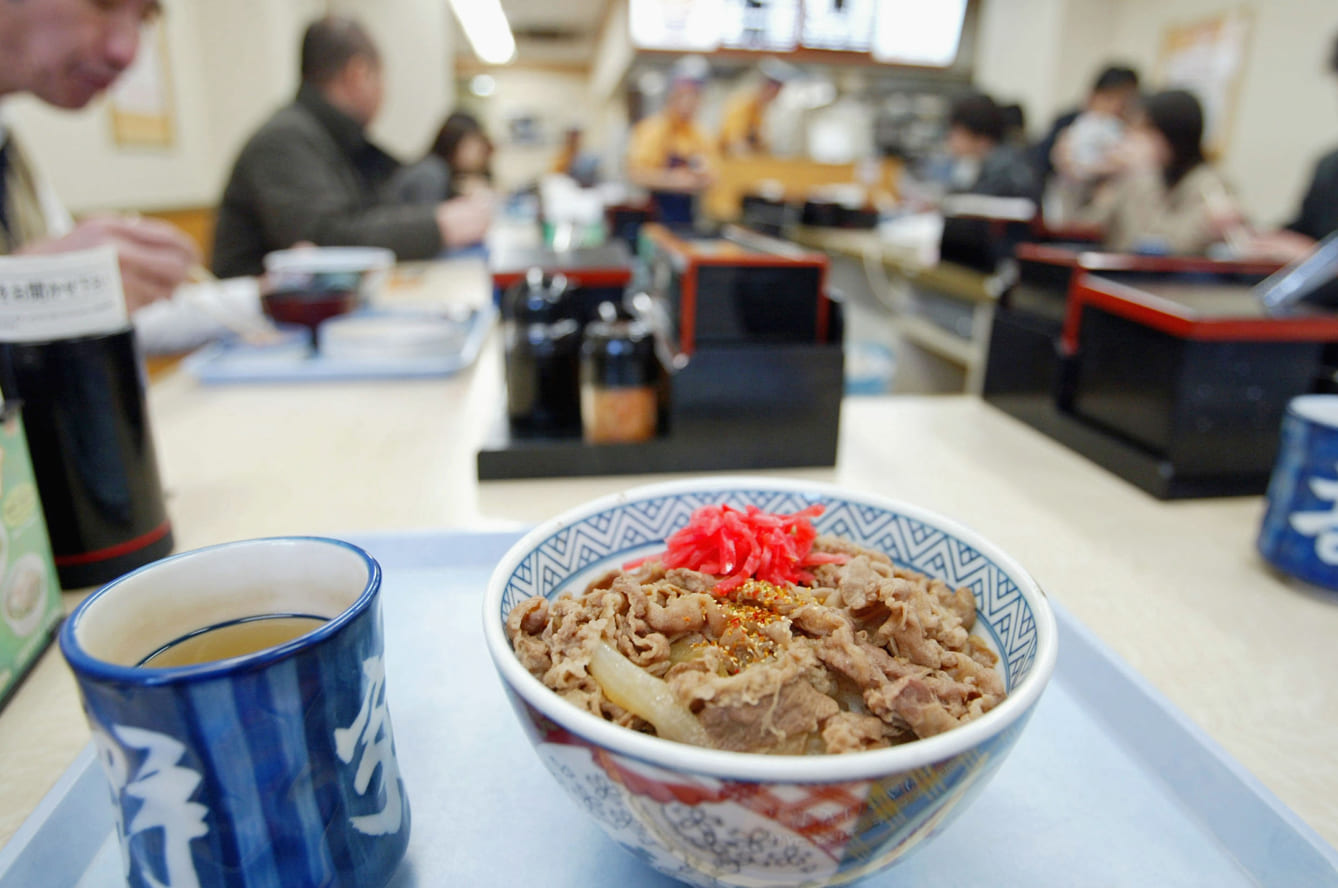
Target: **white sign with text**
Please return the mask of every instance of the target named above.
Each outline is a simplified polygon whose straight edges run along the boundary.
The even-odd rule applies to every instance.
[[[126,329],[130,323],[123,294],[116,251],[107,246],[84,251],[44,255],[0,257],[0,342],[38,342],[104,334]]]

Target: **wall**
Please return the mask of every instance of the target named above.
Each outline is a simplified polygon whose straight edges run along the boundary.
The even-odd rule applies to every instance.
[[[294,94],[297,84],[300,35],[307,22],[329,9],[361,18],[384,51],[387,82],[386,103],[373,131],[387,148],[408,158],[418,156],[454,99],[452,30],[447,4],[438,0],[203,0],[172,3],[163,19],[177,121],[176,138],[171,148],[153,150],[120,148],[113,143],[105,100],[76,113],[57,111],[25,96],[6,101],[6,114],[69,208],[78,213],[109,209],[152,209],[215,204],[239,147],[259,123]]]
[[[497,186],[504,191],[531,183],[547,173],[559,149],[564,130],[571,125],[581,126],[585,132],[585,150],[599,152],[603,144],[605,120],[602,107],[592,99],[589,73],[578,69],[507,67],[489,69],[488,74],[496,80],[495,94],[485,99],[461,97],[497,144],[493,170]],[[539,121],[542,140],[534,145],[513,144],[508,137],[509,122],[517,116],[533,116]]]
[[[1057,78],[1059,70],[1066,0],[985,0],[980,13],[974,80],[979,86],[1004,101],[1019,102],[1026,110],[1031,129],[1038,129],[1040,120],[1049,118],[1057,104]]]
[[[609,8],[598,39],[591,66],[590,81],[592,94],[601,101],[607,101],[616,95],[624,77],[634,61],[635,49],[631,40],[629,28],[629,12],[627,0],[610,0]]]
[[[248,136],[277,108],[291,100],[298,86],[300,36],[307,22],[325,12],[322,0],[230,0],[195,4],[198,27],[198,64],[204,86],[204,102],[209,111],[210,140],[213,152],[207,166],[200,170],[200,176],[209,182],[204,203],[215,203],[235,158]],[[248,34],[248,39],[206,39],[206,35],[235,35]]]
[[[385,103],[372,128],[372,137],[387,150],[407,160],[420,158],[455,101],[453,37],[456,29],[447,0],[329,0],[333,11],[354,16],[364,22],[382,52],[385,77]]]

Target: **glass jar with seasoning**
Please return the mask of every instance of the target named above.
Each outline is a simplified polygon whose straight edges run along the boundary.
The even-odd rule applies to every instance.
[[[654,437],[658,429],[661,371],[651,330],[639,321],[617,319],[611,312],[601,311],[603,319],[586,325],[581,352],[581,414],[585,441],[594,444],[643,442]]]
[[[508,417],[512,433],[520,437],[567,437],[579,435],[581,431],[579,379],[581,329],[575,318],[571,316],[567,282],[562,275],[547,277],[538,269],[533,269],[513,288],[503,306]]]

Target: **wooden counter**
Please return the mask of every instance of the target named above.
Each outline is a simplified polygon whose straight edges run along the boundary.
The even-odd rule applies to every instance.
[[[1252,549],[1263,506],[1258,498],[1161,503],[972,396],[942,398],[851,398],[844,402],[837,468],[781,472],[904,499],[952,516],[997,542],[1032,572],[1049,594],[1073,612],[1325,837],[1338,844],[1338,718],[1338,645],[1338,596],[1293,587],[1267,571]],[[155,382],[149,396],[171,516],[181,548],[272,534],[342,534],[381,530],[518,528],[593,497],[648,480],[644,477],[476,483],[473,457],[502,396],[500,350],[494,342],[472,370],[445,380],[354,384],[202,387],[178,372]],[[0,841],[7,840],[89,738],[70,673],[53,650],[1,714]],[[468,292],[480,302],[487,298],[486,277],[479,270],[421,281],[422,292]]]
[[[853,184],[857,182],[858,170],[856,163],[822,163],[805,158],[762,155],[742,155],[720,158],[716,165],[716,181],[703,197],[702,206],[707,215],[719,221],[734,221],[738,219],[743,197],[764,183],[780,183],[785,190],[785,199],[800,202],[814,189],[824,186]],[[902,168],[901,161],[889,158],[879,162],[878,181],[872,186],[887,195],[897,194],[896,182]]]

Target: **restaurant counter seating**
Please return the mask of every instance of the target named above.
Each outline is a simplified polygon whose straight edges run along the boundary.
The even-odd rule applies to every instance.
[[[1024,245],[1017,250],[1019,280],[1001,299],[993,318],[984,386],[986,400],[1057,439],[1159,498],[1173,498],[1263,493],[1272,469],[1283,411],[1290,397],[1317,389],[1326,373],[1325,351],[1338,341],[1338,316],[1312,307],[1291,316],[1268,316],[1254,288],[1279,267],[1276,263],[1082,252],[1042,245]]]

